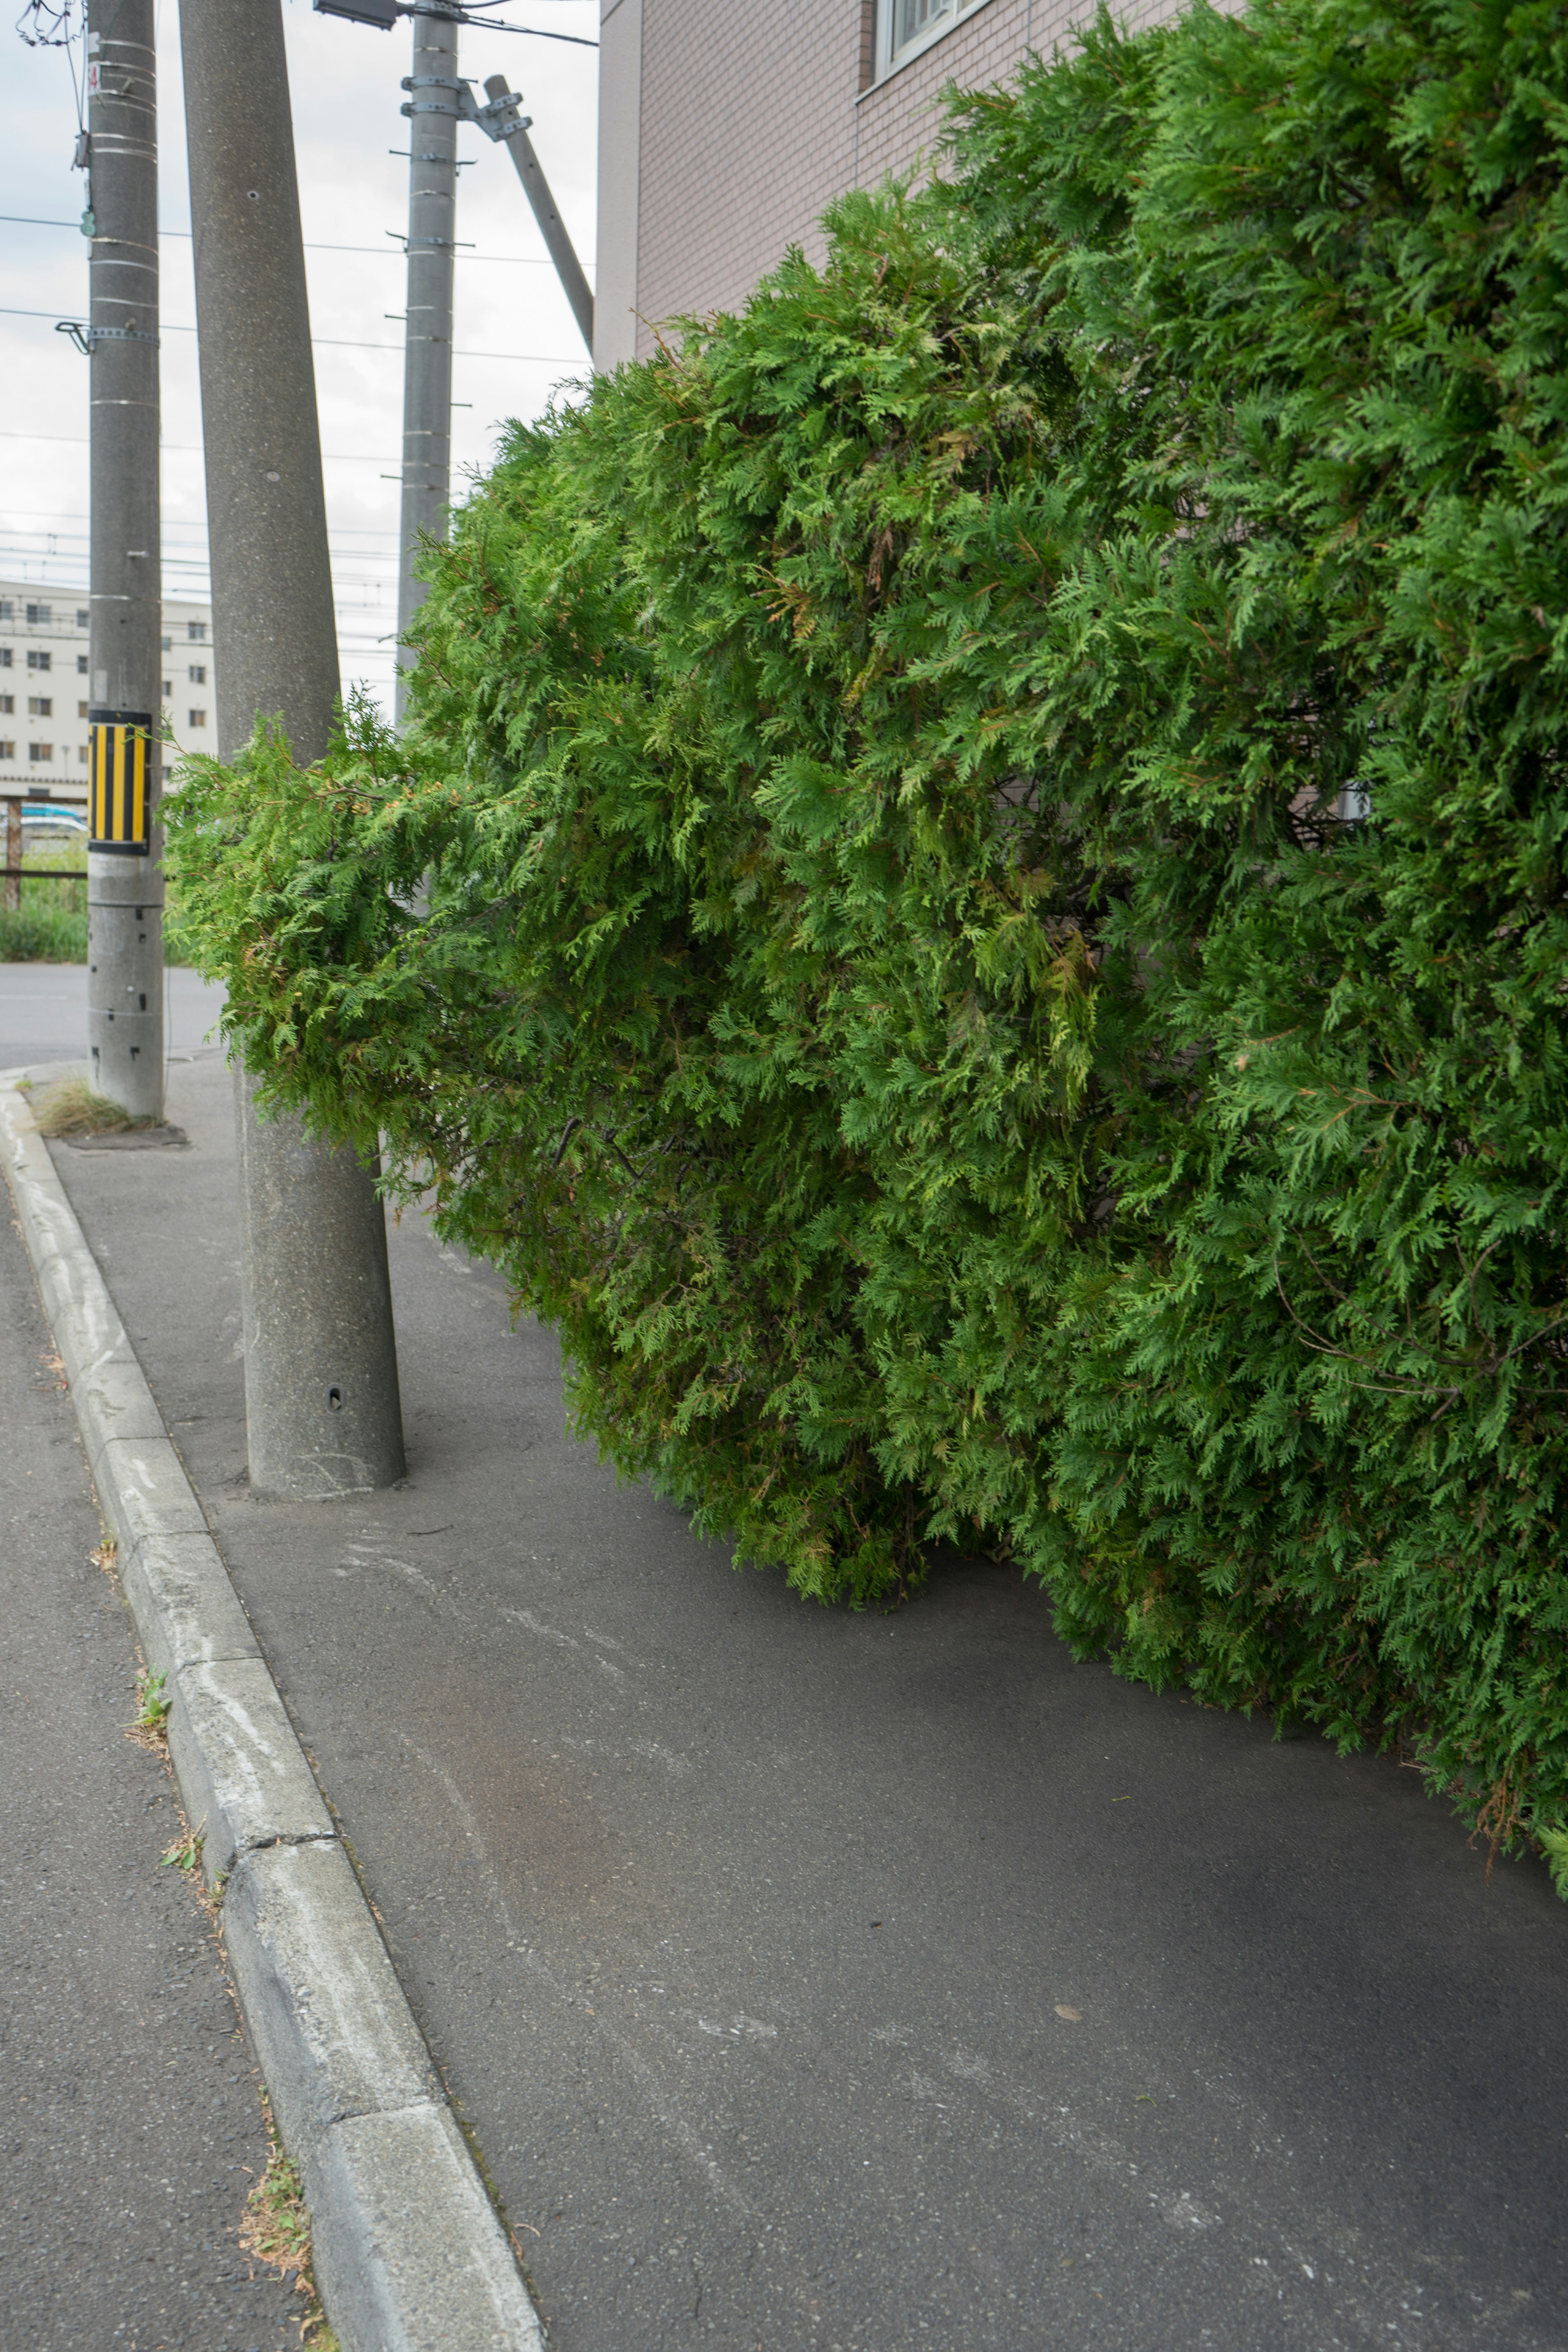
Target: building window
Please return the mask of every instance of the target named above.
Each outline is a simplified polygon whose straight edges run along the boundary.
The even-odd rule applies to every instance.
[[[14,740],[0,740],[0,761],[13,761],[16,757],[16,745]]]
[[[173,686],[172,681],[165,679],[162,685],[163,699],[172,699]]]
[[[15,707],[15,697],[9,694],[0,695],[0,713],[6,714],[14,714]]]
[[[206,669],[205,666],[192,665],[188,668],[188,678],[191,683],[206,684]]]
[[[81,629],[87,629],[90,624],[90,611],[87,608],[78,608],[76,614],[76,625]]]
[[[0,667],[9,667],[13,666],[13,656],[12,648],[7,646],[0,648]]]
[[[27,667],[31,670],[47,672],[52,670],[52,654],[48,651],[29,650],[27,656]]]
[[[14,619],[14,602],[9,599],[0,599],[0,620],[10,621]]]
[[[170,636],[163,636],[161,641],[162,651],[167,652],[172,649],[173,640]]]
[[[52,761],[54,749],[52,743],[45,742],[30,742],[28,748],[28,759],[31,763],[39,764]]]
[[[84,655],[79,655],[77,658],[77,671],[79,676],[87,676],[89,669],[89,657]]]
[[[89,747],[84,744],[79,747],[79,762],[85,764],[89,761]]]
[[[205,728],[207,723],[207,714],[205,709],[190,709],[188,712],[188,725],[192,728]]]
[[[191,642],[205,642],[206,637],[206,625],[202,622],[192,621],[187,623],[187,635]]]
[[[89,707],[88,701],[79,701],[79,717],[84,719],[88,718]]]
[[[27,604],[25,609],[27,625],[45,626],[50,625],[52,621],[52,606],[47,604]]]
[[[36,717],[52,717],[52,697],[33,697],[28,698],[28,715]]]
[[[931,44],[974,4],[976,0],[880,0],[879,10],[878,72],[881,75]]]

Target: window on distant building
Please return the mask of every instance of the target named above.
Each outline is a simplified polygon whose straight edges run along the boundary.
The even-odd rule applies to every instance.
[[[9,694],[0,695],[0,713],[8,714],[14,713],[15,708],[15,697]]]
[[[89,747],[84,744],[79,747],[79,761],[84,764],[89,761]]]
[[[0,667],[9,667],[13,666],[13,656],[12,648],[7,646],[0,648]]]
[[[86,700],[79,701],[79,717],[84,719],[88,718],[89,706]]]
[[[165,679],[162,685],[163,699],[172,699],[173,681]]]
[[[77,671],[79,676],[88,676],[89,667],[89,657],[85,655],[79,655],[77,658]]]
[[[49,651],[29,650],[27,656],[27,667],[30,670],[42,671],[48,671],[52,669],[52,656]]]
[[[878,55],[878,72],[885,72],[928,45],[974,4],[974,0],[880,0]]]
[[[166,652],[172,649],[173,640],[170,636],[163,636],[161,641],[162,650]]]
[[[52,697],[33,697],[28,698],[28,715],[36,717],[52,717]]]
[[[187,623],[187,635],[191,642],[205,642],[206,637],[206,625],[203,622],[192,621]]]
[[[0,761],[14,761],[16,757],[16,745],[14,740],[0,740]]]
[[[14,619],[14,602],[9,599],[2,599],[0,603],[0,620],[9,621]]]
[[[203,684],[206,683],[206,669],[205,666],[192,665],[188,668],[188,678],[190,682]]]
[[[35,625],[48,626],[52,621],[52,608],[49,604],[26,604],[25,610],[26,624]]]
[[[205,709],[190,709],[188,712],[188,725],[192,728],[205,728],[207,723],[207,713]]]
[[[87,629],[90,624],[90,613],[89,608],[78,608],[76,614],[76,624],[79,628]]]
[[[54,751],[53,744],[48,742],[30,742],[28,748],[28,759],[31,763],[39,764],[52,761]]]

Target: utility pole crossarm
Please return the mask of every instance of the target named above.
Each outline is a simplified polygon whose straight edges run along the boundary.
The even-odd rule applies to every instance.
[[[464,91],[473,121],[492,140],[508,143],[520,178],[589,352],[593,350],[594,298],[529,136],[530,121],[520,114],[521,94],[509,89],[506,76],[495,75],[486,79],[487,106],[478,107],[465,85]]]

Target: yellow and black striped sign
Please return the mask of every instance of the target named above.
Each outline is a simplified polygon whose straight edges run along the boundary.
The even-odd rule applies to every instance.
[[[89,849],[99,853],[148,856],[151,845],[150,736],[152,714],[96,708],[89,709]]]

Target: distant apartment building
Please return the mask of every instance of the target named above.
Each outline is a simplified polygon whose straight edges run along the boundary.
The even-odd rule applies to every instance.
[[[30,800],[55,800],[68,805],[86,802],[89,761],[89,601],[86,590],[0,580],[0,793],[25,792]],[[216,719],[215,660],[210,604],[178,599],[163,604],[162,715],[177,745],[189,751],[211,748]]]
[[[1095,15],[1095,0],[790,0],[787,5],[717,6],[714,0],[601,0],[597,267],[594,362],[602,370],[652,352],[656,325],[677,315],[735,309],[793,243],[819,259],[825,245],[816,225],[827,204],[845,190],[919,170],[941,130],[940,95],[948,83],[984,88],[1009,78],[1031,49],[1047,56]],[[1182,0],[1125,0],[1114,12],[1130,27],[1176,15]]]

